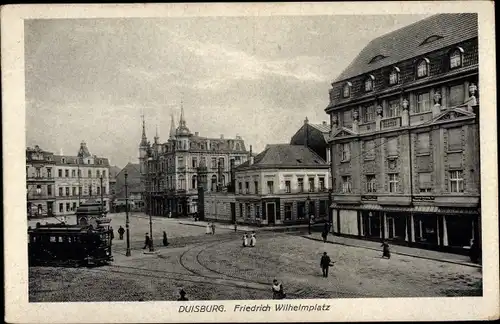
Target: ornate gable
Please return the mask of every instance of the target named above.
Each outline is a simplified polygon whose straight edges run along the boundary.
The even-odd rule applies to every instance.
[[[444,121],[452,121],[452,120],[470,117],[475,117],[475,114],[473,113],[460,108],[452,108],[442,113],[431,121],[432,124]]]
[[[344,137],[356,135],[358,134],[356,133],[350,129],[343,127],[340,129],[330,137],[333,138],[331,139]]]

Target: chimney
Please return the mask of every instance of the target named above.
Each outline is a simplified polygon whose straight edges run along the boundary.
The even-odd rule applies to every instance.
[[[304,146],[307,147],[308,147],[308,139],[309,131],[308,133],[309,128],[308,123],[308,118],[306,117],[304,121]]]
[[[254,161],[254,159],[252,151],[252,145],[250,145],[249,158],[249,165],[253,165]]]
[[[327,122],[325,121],[323,121],[322,124],[323,126],[327,126]]]

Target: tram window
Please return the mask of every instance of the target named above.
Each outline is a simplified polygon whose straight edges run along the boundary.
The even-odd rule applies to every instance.
[[[57,238],[53,236],[50,237],[50,242],[55,243],[53,242],[57,242]]]

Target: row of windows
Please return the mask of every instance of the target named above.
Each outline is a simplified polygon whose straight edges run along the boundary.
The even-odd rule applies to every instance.
[[[453,69],[461,67],[463,63],[463,49],[460,47],[458,47],[449,53],[449,68]],[[423,78],[429,76],[430,66],[430,62],[428,58],[422,58],[417,62],[415,70],[416,78]],[[397,67],[393,67],[393,68],[388,76],[389,85],[397,85],[400,81],[400,69]],[[365,78],[364,85],[364,92],[370,92],[374,90],[374,84],[375,78],[373,75],[369,75]],[[351,96],[351,91],[352,83],[346,82],[342,89],[342,94],[343,98],[347,98]]]
[[[198,157],[191,157],[191,161],[190,168],[196,169],[200,165],[204,164],[204,165],[213,169],[217,169],[219,167],[219,163],[222,169],[226,169],[225,158],[222,157],[218,158],[214,157],[210,159],[210,165],[207,165],[206,157],[200,157],[200,164]],[[165,172],[168,168],[172,166],[172,159],[168,159],[159,163],[159,172]],[[185,162],[184,157],[177,157],[177,164],[180,168],[185,166],[184,160]],[[155,161],[150,161],[149,166],[150,170],[155,171],[155,165],[156,165]],[[241,161],[241,156],[236,156],[230,160],[233,161],[237,164]]]
[[[310,201],[308,211],[306,211],[306,203],[303,201],[299,201],[295,202],[297,205],[297,219],[305,219],[308,212],[310,216],[327,216],[328,210],[328,201],[324,200],[318,201],[319,205],[319,215],[318,215],[316,207],[316,201]],[[266,220],[266,215],[261,213],[261,204],[241,203],[239,205],[240,217],[247,218],[251,218],[260,219],[262,215],[262,220]],[[284,202],[284,220],[292,220],[293,208],[293,202]],[[281,220],[281,215],[278,210],[275,215],[275,220]]]
[[[78,187],[59,187],[58,190],[59,196],[77,196],[79,191],[80,194],[84,193],[83,192],[82,186]],[[91,196],[94,194],[96,195],[100,195],[101,193],[101,187],[99,186],[96,187],[96,191],[94,193],[90,184],[88,187],[88,195]],[[102,194],[106,194],[106,187],[102,187]]]
[[[448,139],[447,142],[447,151],[450,152],[458,151],[462,150],[462,127],[447,128]],[[416,134],[416,154],[420,155],[429,154],[430,152],[430,132],[422,132]],[[398,147],[398,137],[391,137],[386,139],[383,143],[388,156],[399,156]],[[362,141],[363,149],[363,154],[364,160],[373,160],[375,157],[375,152],[376,146],[374,140]],[[340,156],[340,162],[349,162],[351,159],[351,143],[338,144],[338,148]]]
[[[464,192],[464,186],[463,171],[458,170],[449,171],[448,192],[459,193]],[[432,177],[430,172],[422,172],[418,174],[418,188],[421,193],[427,193],[432,192]],[[388,183],[388,192],[393,193],[397,193],[399,189],[399,183],[400,181],[398,173],[388,173],[389,180]],[[366,186],[365,191],[368,193],[377,193],[377,183],[375,175],[366,175]],[[342,193],[352,193],[352,180],[351,176],[341,176],[341,189]]]
[[[326,191],[325,182],[325,178],[320,176],[319,181],[319,186],[317,189],[315,183],[315,178],[308,178],[309,187],[308,191],[313,193],[316,189],[320,191]],[[238,193],[245,193],[250,194],[250,182],[246,181],[244,191],[243,188],[243,182],[238,182]],[[304,187],[304,178],[298,176],[297,181],[297,192],[305,192]],[[267,181],[266,186],[267,184],[267,193],[274,193],[274,181]],[[285,193],[292,193],[292,188],[290,180],[285,180]],[[259,182],[254,180],[253,190],[252,194],[259,194]]]
[[[431,97],[431,89],[427,89],[422,91],[415,93],[414,101],[409,103],[407,99],[402,99],[398,97],[388,99],[386,108],[377,107],[375,103],[370,103],[361,107],[361,123],[369,123],[375,121],[377,110],[380,110],[381,115],[385,118],[390,118],[402,116],[402,107],[407,107],[412,114],[417,114],[431,111],[432,107],[432,100],[433,98],[437,102],[441,102],[441,89],[434,90],[434,98]],[[447,87],[447,107],[454,107],[462,105],[465,101],[466,90],[464,84],[457,84]],[[350,110],[346,110],[341,113],[340,117],[342,118],[342,126],[350,128],[352,126],[353,120],[352,116],[353,112]]]

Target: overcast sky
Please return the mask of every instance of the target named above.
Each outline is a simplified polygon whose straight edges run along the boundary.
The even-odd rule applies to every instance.
[[[26,110],[27,146],[37,145],[56,154],[76,155],[81,141],[85,140],[91,153],[109,158],[112,164],[122,167],[129,162],[137,162],[141,130],[141,112],[145,113],[147,136],[152,141],[158,125],[160,140],[166,141],[170,126],[170,113],[174,114],[177,127],[182,97],[188,127],[202,136],[219,137],[221,133],[227,138],[239,135],[258,153],[268,144],[288,142],[307,116],[312,123],[329,120],[323,109],[328,105],[328,91],[331,82],[369,41],[376,37],[424,18],[416,15],[385,15],[381,16],[320,16],[181,18],[73,19],[33,20],[25,22]]]

